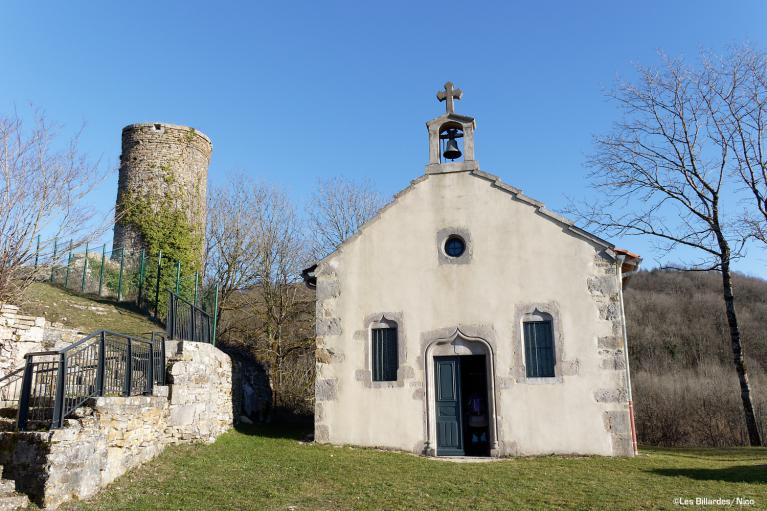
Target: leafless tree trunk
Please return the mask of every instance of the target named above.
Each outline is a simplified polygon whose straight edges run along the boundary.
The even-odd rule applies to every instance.
[[[95,186],[102,176],[97,165],[89,162],[79,151],[77,137],[62,144],[58,137],[57,129],[49,124],[43,114],[37,114],[33,127],[27,128],[18,114],[0,117],[0,303],[17,300],[35,276],[29,267],[36,250],[35,238],[42,232],[51,238],[61,234],[77,239],[86,227],[94,211],[83,199]],[[50,248],[43,244],[40,251]]]
[[[328,255],[340,244],[355,233],[366,222],[380,210],[384,203],[380,194],[375,189],[370,181],[356,181],[345,178],[337,177],[319,181],[307,209],[309,233],[311,255],[317,261]]]
[[[256,308],[263,312],[264,336],[267,342],[262,346],[262,350],[271,361],[276,390],[282,389],[284,381],[284,362],[295,351],[305,352],[314,348],[313,337],[300,335],[300,322],[311,321],[306,315],[309,299],[301,282],[300,271],[307,263],[305,245],[296,213],[285,195],[273,190],[260,213],[259,223],[261,232],[261,240],[259,246],[259,292],[255,296],[257,297]],[[275,392],[274,400],[276,405],[280,404],[280,396]]]
[[[274,403],[279,406],[287,381],[285,372],[286,360],[313,351],[313,298],[301,283],[300,271],[309,261],[301,227],[294,208],[284,193],[268,185],[258,184],[240,176],[212,194],[209,210],[207,278],[219,284],[221,292],[222,335],[231,339],[236,338],[251,348],[261,360],[267,362],[272,378]],[[227,315],[237,319],[229,321]],[[289,380],[299,382],[300,377]]]
[[[729,218],[722,205],[736,193],[728,169],[733,156],[732,138],[717,121],[719,105],[706,84],[705,66],[699,71],[678,61],[664,58],[664,67],[660,69],[639,68],[640,78],[637,84],[622,83],[612,96],[624,109],[624,118],[615,125],[612,134],[596,138],[596,150],[589,162],[592,182],[604,199],[598,203],[572,207],[571,211],[592,226],[615,235],[648,235],[658,240],[659,246],[670,251],[682,246],[694,250],[700,257],[687,266],[691,269],[720,271],[722,279],[722,297],[726,311],[734,363],[740,384],[742,405],[751,446],[761,445],[739,329],[731,275],[731,262],[740,255],[747,238],[738,227],[737,218]]]

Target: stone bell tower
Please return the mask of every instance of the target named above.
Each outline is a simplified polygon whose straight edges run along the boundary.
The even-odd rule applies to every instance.
[[[204,134],[190,127],[161,123],[128,124],[122,131],[122,151],[120,162],[113,245],[113,257],[120,257],[119,249],[124,247],[126,256],[137,257],[141,250],[147,248],[139,228],[132,222],[127,221],[124,212],[136,203],[149,210],[141,214],[160,214],[163,207],[182,212],[199,242],[199,247],[193,247],[199,254],[199,262],[203,262],[205,246],[207,177],[212,148],[211,140]]]
[[[426,174],[474,170],[479,170],[479,165],[474,156],[474,134],[476,123],[473,117],[457,114],[454,110],[454,101],[462,98],[462,90],[455,89],[452,82],[447,82],[444,86],[444,90],[437,93],[437,99],[446,103],[446,114],[426,122],[429,135],[429,162],[426,166]]]

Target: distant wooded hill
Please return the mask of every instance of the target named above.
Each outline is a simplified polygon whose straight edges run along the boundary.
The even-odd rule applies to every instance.
[[[708,445],[713,446],[748,445],[740,399],[740,393],[732,358],[727,321],[721,295],[721,276],[714,272],[690,272],[653,270],[640,272],[632,277],[624,294],[630,357],[639,442],[658,445]],[[738,275],[735,279],[735,299],[744,347],[757,413],[763,437],[767,431],[767,281]]]

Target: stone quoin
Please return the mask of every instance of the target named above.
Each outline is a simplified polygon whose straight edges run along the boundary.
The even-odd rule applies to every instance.
[[[493,175],[481,170],[475,155],[475,119],[455,112],[455,101],[463,96],[449,81],[437,97],[446,103],[446,113],[428,122],[429,158],[424,175],[416,179],[335,251],[302,273],[308,286],[316,288],[316,380],[315,439],[319,442],[395,449],[436,456],[495,456],[561,454],[634,455],[635,445],[622,295],[626,275],[638,269],[641,258],[583,230]]]

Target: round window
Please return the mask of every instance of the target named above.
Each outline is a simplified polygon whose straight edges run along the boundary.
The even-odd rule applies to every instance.
[[[464,240],[460,237],[456,235],[451,235],[446,241],[444,246],[445,252],[448,256],[456,258],[461,256],[465,251],[466,246]]]

